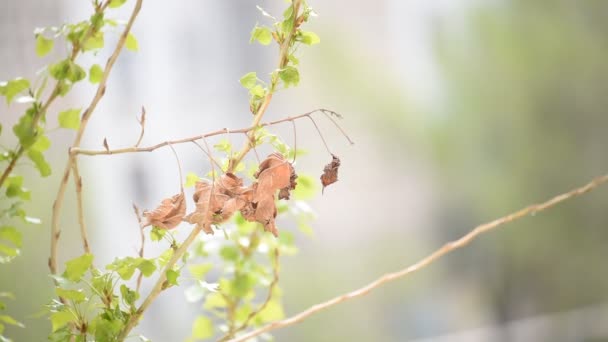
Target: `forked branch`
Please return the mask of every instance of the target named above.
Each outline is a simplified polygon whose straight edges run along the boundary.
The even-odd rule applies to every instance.
[[[385,284],[420,270],[428,266],[438,259],[454,251],[467,245],[477,237],[482,234],[495,229],[507,223],[512,222],[548,209],[560,203],[586,193],[595,189],[608,181],[608,174],[596,178],[585,185],[554,197],[544,202],[538,204],[534,204],[502,217],[476,227],[467,234],[456,240],[447,243],[429,255],[412,265],[398,271],[386,274],[365,286],[350,292],[312,306],[308,309],[286,319],[274,322],[245,334],[229,341],[232,342],[241,342],[270,331],[282,328],[298,323],[311,316],[317,313],[349,300],[363,296],[369,293],[373,290]]]
[[[109,155],[129,153],[150,152],[169,145],[175,145],[194,142],[210,137],[226,134],[246,134],[254,131],[262,127],[270,126],[286,122],[292,122],[304,118],[312,118],[313,114],[321,112],[331,118],[330,114],[338,118],[342,116],[333,111],[325,109],[316,109],[311,111],[301,114],[284,118],[278,120],[262,123],[256,126],[238,129],[231,129],[225,128],[211,132],[186,138],[167,141],[146,147],[142,147],[134,146],[125,148],[115,149],[91,150],[83,149],[77,147],[71,148],[71,154],[76,155],[84,155],[88,156],[103,155]],[[349,143],[354,144],[352,140],[332,117],[332,122],[338,127],[340,131],[349,142]]]

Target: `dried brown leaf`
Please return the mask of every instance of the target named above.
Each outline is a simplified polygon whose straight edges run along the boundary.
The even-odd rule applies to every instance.
[[[282,155],[277,153],[273,153],[266,158],[260,165],[259,171],[255,175],[258,179],[258,185],[254,195],[253,201],[258,202],[265,197],[271,195],[274,199],[274,194],[276,190],[284,188],[290,185],[290,182],[293,168],[290,163],[286,161]]]
[[[174,229],[182,220],[186,211],[186,205],[184,195],[185,194],[181,193],[168,198],[164,199],[158,207],[152,211],[144,211],[143,215],[148,220],[144,226],[153,225],[165,229]]]
[[[338,181],[338,170],[340,166],[340,159],[336,156],[332,154],[332,161],[324,167],[324,171],[320,178],[323,186],[322,193],[326,187]]]
[[[279,199],[283,199],[288,200],[290,199],[290,191],[295,189],[297,185],[296,181],[298,177],[295,171],[295,170],[291,164],[289,164],[291,170],[290,181],[289,185],[279,190]]]

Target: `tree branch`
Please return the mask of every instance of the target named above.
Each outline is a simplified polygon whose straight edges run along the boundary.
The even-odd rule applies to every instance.
[[[239,134],[248,133],[262,127],[264,127],[286,122],[292,122],[302,118],[309,117],[318,112],[329,112],[339,117],[337,113],[326,109],[316,109],[309,112],[273,121],[262,123],[256,126],[252,126],[247,128],[235,129],[230,129],[226,128],[208,133],[186,138],[168,141],[145,147],[138,147],[136,146],[118,149],[88,150],[75,147],[71,149],[71,153],[75,155],[85,155],[89,156],[102,155],[109,155],[129,153],[150,152],[169,145],[175,145],[193,142],[214,136],[225,134]],[[347,135],[344,136],[351,142]],[[340,127],[340,131],[343,132],[343,131]]]
[[[438,259],[468,244],[481,234],[488,232],[505,224],[548,209],[560,203],[586,193],[595,189],[608,181],[608,174],[595,178],[595,179],[585,185],[554,197],[544,202],[538,204],[534,204],[513,213],[484,224],[478,226],[465,235],[458,239],[447,243],[432,253],[411,266],[395,272],[386,274],[365,286],[321,303],[312,306],[308,309],[301,312],[289,318],[274,322],[231,340],[231,342],[241,342],[250,339],[263,333],[289,326],[300,322],[312,315],[349,300],[363,296],[375,289],[387,283],[398,279],[422,269],[428,266]]]
[[[83,248],[85,253],[91,253],[86,226],[84,215],[83,201],[82,196],[82,179],[80,175],[77,162],[77,158],[73,158],[72,171],[74,175],[74,179],[76,195],[77,199],[77,207],[78,219],[80,228],[81,236],[83,243]]]
[[[298,18],[302,0],[292,0],[292,9],[294,23],[292,29],[285,38],[281,44],[280,48],[278,68],[280,70],[286,66],[288,62],[289,49],[290,49],[298,27],[296,22]],[[275,73],[271,80],[270,90],[264,99],[253,119],[252,126],[257,127],[260,123],[263,116],[272,98],[274,90],[278,82],[278,77]],[[248,134],[248,138],[245,142],[240,152],[233,158],[231,158],[229,164],[227,172],[233,172],[242,159],[246,156],[253,146],[251,141],[254,137],[255,132],[252,129]]]
[[[79,146],[88,122],[98,103],[105,94],[107,80],[112,69],[125,43],[126,39],[137,16],[141,8],[142,0],[137,0],[128,22],[120,37],[114,51],[107,61],[102,77],[92,101],[82,115],[80,127],[72,144],[72,148]],[[59,218],[67,184],[71,173],[73,159],[76,155],[70,152],[56,198],[53,205],[51,228],[51,240],[50,247],[51,251],[48,263],[51,274],[57,274],[57,246],[60,235],[59,222]]]

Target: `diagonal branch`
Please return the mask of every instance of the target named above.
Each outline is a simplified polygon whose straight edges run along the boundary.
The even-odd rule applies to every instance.
[[[80,127],[72,144],[72,148],[79,146],[88,122],[97,105],[105,93],[107,80],[114,65],[125,43],[132,26],[141,8],[142,0],[137,0],[128,22],[112,54],[107,60],[106,65],[96,92],[91,102],[82,115]],[[65,195],[67,184],[71,174],[72,164],[76,155],[70,152],[56,198],[53,204],[51,230],[50,256],[48,262],[50,271],[53,275],[57,273],[57,251],[58,241],[60,236],[59,219],[61,209]]]
[[[289,318],[274,322],[233,339],[229,342],[242,342],[269,331],[286,327],[300,322],[312,315],[349,300],[363,296],[375,289],[387,283],[398,279],[422,269],[428,266],[438,259],[460,248],[464,247],[480,235],[495,229],[505,224],[512,222],[548,209],[560,203],[586,193],[595,189],[608,181],[608,174],[596,178],[587,184],[563,194],[558,195],[544,202],[538,204],[534,204],[502,217],[476,227],[467,234],[456,240],[447,243],[432,253],[411,266],[395,272],[386,274],[365,286],[334,298],[317,304]]]

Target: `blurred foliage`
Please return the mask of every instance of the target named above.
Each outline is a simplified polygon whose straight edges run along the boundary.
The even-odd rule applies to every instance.
[[[448,190],[444,204],[445,228],[456,224],[461,230],[478,223],[477,218],[490,218],[565,190],[607,170],[608,156],[604,152],[608,119],[605,114],[608,98],[605,94],[608,71],[607,21],[608,3],[600,1],[538,1],[515,0],[491,5],[481,5],[470,13],[462,30],[439,26],[436,33],[436,47],[446,86],[446,102],[441,114],[433,117],[433,144],[442,180]],[[568,309],[607,300],[608,276],[601,275],[604,261],[608,256],[608,233],[604,228],[608,222],[603,204],[584,199],[561,207],[555,212],[519,224],[514,230],[493,235],[490,241],[476,246],[477,253],[467,250],[469,261],[483,259],[484,267],[476,272],[497,320],[502,321],[537,313]]]

